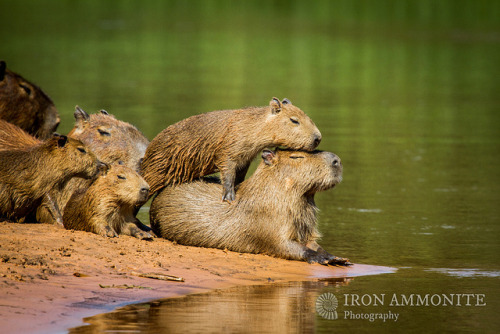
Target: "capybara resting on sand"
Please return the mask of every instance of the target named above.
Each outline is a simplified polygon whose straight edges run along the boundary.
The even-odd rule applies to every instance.
[[[91,232],[109,237],[115,237],[119,234],[129,235],[142,239],[152,239],[153,235],[147,231],[152,230],[140,222],[135,216],[135,208],[147,202],[149,187],[142,177],[135,171],[123,165],[115,164],[110,166],[109,170],[100,174],[87,189],[81,189],[75,192],[65,207],[63,218],[65,228]]]
[[[321,133],[309,117],[287,99],[280,101],[274,97],[266,107],[252,107],[243,109],[215,111],[190,117],[168,127],[153,139],[147,149],[141,168],[141,173],[151,187],[150,196],[166,186],[190,181],[220,171],[222,199],[226,201],[233,201],[235,197],[234,187],[244,180],[249,165],[256,155],[265,148],[283,146],[291,149],[311,151],[315,149],[321,140]]]
[[[320,247],[316,241],[320,235],[317,228],[314,196],[316,192],[330,189],[342,180],[342,167],[340,159],[333,153],[316,151],[311,153],[299,151],[279,150],[273,151],[265,150],[262,155],[263,159],[253,175],[239,185],[234,202],[230,206],[220,201],[221,185],[212,178],[207,178],[164,188],[154,199],[150,208],[150,219],[152,228],[156,235],[186,245],[226,249],[238,252],[262,253],[288,259],[302,260],[324,264],[330,263],[349,264],[347,259],[335,257]]]
[[[62,225],[61,214],[52,199],[53,191],[62,187],[69,179],[76,177],[91,178],[95,176],[102,165],[93,153],[78,140],[72,139],[65,136],[55,135],[50,139],[35,145],[27,146],[16,149],[0,150],[0,217],[22,222],[31,220],[35,209],[41,205],[47,206],[54,220]]]
[[[0,118],[16,125],[31,134],[41,139],[49,139],[59,124],[60,120],[58,113],[51,99],[36,85],[28,81],[18,74],[7,69],[5,61],[0,61]]]

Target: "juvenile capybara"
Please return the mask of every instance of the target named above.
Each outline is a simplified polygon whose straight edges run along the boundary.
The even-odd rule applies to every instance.
[[[0,120],[0,150],[19,149],[41,144],[41,141],[26,132],[17,126],[4,120]]]
[[[84,110],[77,106],[74,113],[75,123],[73,129],[69,132],[68,137],[80,140],[86,145],[95,153],[99,160],[109,165],[121,162],[126,166],[134,170],[139,171],[140,167],[140,162],[144,154],[149,143],[148,139],[134,126],[129,123],[116,119],[114,116],[103,110],[95,114],[88,115]],[[64,187],[54,194],[54,200],[62,212],[70,198],[78,189],[85,189],[89,187],[91,181],[79,178],[74,178],[67,183]],[[37,211],[37,220],[44,223],[54,223],[52,217],[47,210],[42,207]]]
[[[264,150],[262,154],[262,160],[253,175],[239,185],[234,202],[229,207],[220,201],[221,184],[209,178],[198,180],[188,183],[166,187],[154,198],[150,208],[150,216],[151,226],[156,235],[186,245],[226,249],[238,252],[261,253],[288,259],[303,260],[324,264],[329,263],[349,264],[347,259],[335,257],[319,246],[316,241],[320,235],[317,228],[314,194],[333,187],[342,180],[342,165],[340,159],[333,153],[317,151],[309,153],[301,151],[279,150],[274,151]]]
[[[72,177],[78,177],[91,178],[95,176],[102,164],[98,161],[95,155],[79,141],[65,136],[56,135],[46,141],[36,145],[20,148],[0,151],[0,216],[12,220],[21,222],[30,220],[36,208],[41,205],[46,205],[54,219],[62,224],[60,211],[52,199],[53,191],[61,187]]]
[[[168,127],[153,139],[147,149],[141,167],[141,173],[151,187],[150,196],[165,186],[187,182],[219,171],[223,187],[222,196],[223,201],[233,201],[235,197],[235,186],[244,180],[248,167],[255,156],[265,148],[283,146],[293,149],[310,151],[315,149],[321,140],[321,133],[309,117],[286,98],[281,103],[277,98],[273,98],[268,107],[251,107],[242,109],[215,111],[190,117]]]
[[[0,118],[18,126],[29,133],[41,139],[48,139],[57,128],[59,124],[60,120],[57,110],[52,101],[38,86],[28,81],[18,74],[7,69],[5,61],[0,61]]]
[[[135,216],[135,208],[145,203],[148,197],[149,186],[137,172],[123,165],[117,164],[110,166],[108,171],[100,174],[87,189],[81,189],[75,192],[68,202],[64,210],[63,219],[65,228],[91,232],[109,237],[116,237],[120,234],[128,235],[143,239],[152,239],[153,235],[147,232],[152,230],[140,222]]]

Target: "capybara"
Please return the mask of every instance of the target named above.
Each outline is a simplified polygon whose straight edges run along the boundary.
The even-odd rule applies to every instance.
[[[109,237],[116,237],[120,234],[128,235],[143,239],[152,239],[153,235],[147,232],[152,230],[140,222],[135,216],[135,208],[144,204],[148,199],[149,186],[137,172],[124,165],[114,164],[105,172],[100,174],[87,189],[81,189],[76,191],[69,200],[64,210],[63,219],[65,228],[91,232]]]
[[[320,235],[317,229],[314,196],[316,192],[332,188],[342,180],[342,165],[340,159],[333,153],[317,151],[311,152],[284,150],[269,151],[265,149],[262,154],[263,159],[252,176],[239,185],[234,202],[229,207],[219,200],[221,185],[212,178],[206,178],[183,184],[166,187],[154,198],[150,208],[150,216],[151,226],[156,235],[186,245],[226,249],[238,252],[261,253],[288,259],[302,260],[324,264],[329,263],[349,264],[347,259],[335,257],[319,246],[316,241]]]
[[[0,150],[5,150],[26,148],[32,146],[41,144],[41,140],[38,139],[29,134],[17,126],[4,120],[0,120]]]
[[[75,121],[74,128],[69,132],[68,137],[80,140],[86,145],[95,153],[99,160],[109,165],[122,162],[126,166],[139,172],[141,160],[149,143],[148,139],[135,127],[129,123],[116,119],[114,116],[103,110],[95,114],[88,115],[84,110],[77,106],[74,113]],[[79,189],[85,189],[89,186],[91,181],[79,178],[74,178],[68,182],[66,186],[55,194],[54,199],[61,211],[63,211],[66,204],[74,192]],[[37,220],[44,223],[54,223],[51,216],[44,208],[40,208],[37,213]]]
[[[7,69],[5,61],[0,61],[0,118],[18,126],[29,133],[43,140],[48,139],[57,128],[59,124],[60,120],[57,109],[51,99],[36,85],[28,81],[18,74]]]
[[[71,177],[78,177],[91,178],[95,176],[102,165],[93,153],[78,140],[55,134],[51,139],[36,145],[20,148],[0,151],[0,216],[12,220],[21,222],[30,220],[35,209],[42,204],[48,206],[50,213],[56,221],[62,224],[60,211],[52,199],[53,191],[62,187]]]
[[[165,186],[187,182],[219,171],[223,187],[222,196],[223,201],[233,201],[235,197],[235,186],[244,180],[248,167],[257,154],[265,148],[283,146],[298,150],[315,150],[321,139],[321,134],[313,122],[303,111],[296,107],[286,98],[281,103],[277,98],[273,98],[268,107],[251,107],[242,109],[215,111],[190,117],[166,128],[152,140],[146,151],[141,168],[141,173],[151,187],[150,196]]]

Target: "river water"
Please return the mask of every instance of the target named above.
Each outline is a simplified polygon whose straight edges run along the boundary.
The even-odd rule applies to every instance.
[[[499,332],[500,234],[500,132],[500,4],[495,1],[180,1],[1,1],[0,6],[0,56],[10,67],[41,86],[52,97],[62,116],[58,131],[65,134],[72,128],[74,108],[77,104],[90,113],[103,109],[139,127],[150,140],[168,125],[192,115],[213,110],[267,104],[272,97],[288,98],[313,119],[324,136],[319,148],[337,153],[344,163],[344,181],[333,190],[316,194],[323,247],[336,255],[350,258],[352,262],[397,267],[396,273],[339,280],[245,287],[131,306],[114,313],[97,316],[89,326],[71,330],[76,333],[91,333],[103,330],[152,333],[169,332],[324,332],[345,330],[365,332]],[[332,293],[338,299],[337,320],[326,319],[316,312],[315,302],[324,293]],[[393,319],[363,319],[371,314],[392,314]],[[147,210],[140,219],[147,222]],[[450,305],[443,297],[454,298]]]

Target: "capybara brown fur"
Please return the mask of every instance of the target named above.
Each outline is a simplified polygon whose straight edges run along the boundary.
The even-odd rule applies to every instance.
[[[12,220],[22,222],[31,220],[35,209],[41,205],[49,205],[51,214],[62,224],[60,211],[52,200],[53,191],[59,189],[72,177],[92,178],[96,175],[101,165],[94,154],[79,141],[65,136],[56,135],[46,141],[36,145],[20,148],[0,151],[0,216]]]
[[[349,264],[347,259],[333,256],[320,247],[316,241],[320,236],[317,228],[316,217],[317,208],[314,201],[315,192],[331,189],[342,180],[342,165],[340,160],[334,153],[317,151],[311,152],[284,150],[269,151],[265,149],[262,154],[262,160],[253,175],[239,185],[234,202],[229,206],[220,201],[221,184],[208,177],[188,183],[166,187],[154,198],[150,208],[150,218],[151,226],[156,235],[186,245],[226,249],[238,252],[255,253],[262,253],[287,259],[302,260],[324,264],[330,263]]]
[[[90,148],[95,153],[99,160],[109,165],[122,162],[121,163],[138,172],[140,168],[140,162],[143,157],[149,142],[147,138],[134,126],[129,123],[116,119],[114,116],[103,110],[95,114],[88,115],[82,108],[77,106],[74,113],[75,123],[73,129],[69,132],[68,137],[80,140]],[[66,204],[75,191],[89,187],[91,181],[79,178],[74,178],[68,182],[66,186],[55,194],[55,201],[60,209],[63,211]],[[54,223],[52,217],[46,209],[40,208],[37,213],[37,220],[44,223]]]
[[[64,210],[63,219],[65,228],[91,232],[109,237],[116,237],[120,234],[128,235],[143,239],[152,239],[153,235],[149,232],[150,228],[142,224],[135,216],[135,208],[144,204],[148,199],[149,186],[137,172],[123,165],[117,164],[110,166],[107,172],[100,174],[87,189],[81,189],[75,192],[68,202]]]
[[[242,109],[215,111],[190,117],[166,128],[152,140],[146,151],[141,168],[141,173],[151,187],[150,195],[154,194],[166,185],[177,184],[190,181],[219,171],[223,187],[222,200],[232,202],[235,197],[235,186],[244,180],[248,167],[257,154],[265,148],[283,146],[298,150],[315,150],[321,139],[321,134],[311,119],[300,109],[295,106],[286,98],[282,102],[274,97],[266,107],[251,107]]]
[[[18,126],[29,133],[43,140],[48,139],[57,128],[59,124],[60,120],[57,109],[51,99],[36,85],[28,81],[18,74],[7,69],[5,61],[0,61],[0,118]]]
[[[5,150],[27,148],[31,146],[37,145],[41,144],[42,141],[36,138],[29,134],[25,131],[17,126],[4,120],[0,120],[0,150]]]

